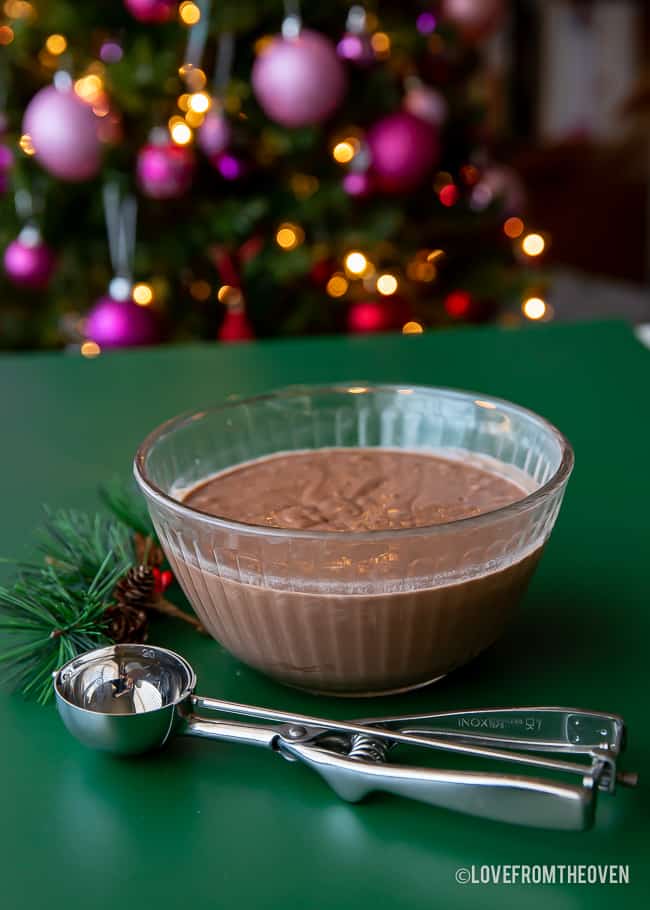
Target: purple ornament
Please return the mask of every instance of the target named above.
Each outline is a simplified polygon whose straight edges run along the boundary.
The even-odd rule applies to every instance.
[[[33,228],[26,228],[21,233],[18,238],[10,243],[5,250],[4,257],[4,269],[10,280],[17,286],[35,290],[41,290],[47,287],[56,265],[56,260],[53,252],[42,240],[38,231]]]
[[[212,111],[207,114],[198,132],[198,144],[202,151],[208,156],[217,155],[223,152],[229,144],[231,139],[231,130],[228,122],[221,112],[217,111]]]
[[[368,171],[362,172],[350,172],[345,175],[343,179],[343,188],[348,195],[359,198],[367,197],[372,192],[372,181]]]
[[[337,52],[340,58],[360,66],[368,66],[376,62],[376,56],[369,36],[365,33],[345,33],[337,45]]]
[[[429,35],[435,30],[436,24],[436,19],[434,15],[431,11],[424,11],[417,17],[416,24],[417,30],[424,35]]]
[[[237,180],[245,174],[246,169],[244,163],[232,154],[225,153],[220,155],[212,156],[210,160],[213,165],[219,172],[224,179],[231,181]]]
[[[346,89],[346,73],[331,42],[319,33],[304,28],[296,38],[276,36],[255,60],[252,73],[252,85],[257,99],[269,118],[287,127],[298,127],[316,124],[326,119],[340,104]]]
[[[4,145],[0,145],[0,194],[4,194],[9,189],[9,179],[8,175],[13,166],[13,154],[10,148]]]
[[[119,62],[123,56],[123,50],[120,44],[115,40],[108,40],[101,45],[100,52],[100,59],[105,63],[111,64]]]
[[[177,6],[177,0],[124,0],[124,5],[134,18],[140,22],[157,24],[167,22],[174,16]]]
[[[415,189],[425,178],[436,162],[439,152],[439,142],[437,132],[432,125],[407,112],[398,112],[381,119],[372,127],[367,136],[367,143],[370,151],[373,173],[380,189],[386,192],[405,192]]]
[[[137,167],[137,178],[143,193],[151,198],[158,199],[168,199],[181,197],[190,187],[194,171],[194,158],[190,149],[169,143],[164,145],[150,144],[143,147],[138,154]]]
[[[156,344],[160,337],[158,321],[155,313],[146,307],[139,306],[130,300],[118,300],[106,294],[94,304],[87,316],[85,328],[85,336],[105,348],[129,347]]]
[[[89,106],[78,98],[72,90],[65,91],[49,86],[40,90],[31,100],[25,112],[22,130],[30,136],[35,150],[35,157],[44,168],[53,175],[63,180],[72,182],[83,181],[95,177],[101,166],[101,146],[98,136],[98,120]]]

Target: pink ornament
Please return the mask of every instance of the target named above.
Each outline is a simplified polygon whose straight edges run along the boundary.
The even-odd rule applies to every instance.
[[[101,146],[98,136],[98,119],[93,113],[92,109],[71,90],[59,90],[52,85],[40,90],[32,99],[26,109],[22,126],[23,132],[31,137],[36,159],[52,175],[66,181],[75,182],[87,180],[95,176],[101,167]]]
[[[225,151],[231,140],[231,130],[228,122],[221,112],[217,111],[211,111],[207,115],[198,132],[198,144],[202,151],[208,156],[218,155]]]
[[[53,252],[48,245],[44,243],[38,231],[34,228],[25,228],[16,240],[12,241],[5,250],[4,257],[4,268],[7,275],[14,285],[34,290],[46,289],[57,263]]]
[[[372,191],[372,180],[370,174],[366,171],[361,172],[350,172],[345,175],[342,182],[344,190],[349,195],[358,198],[363,198],[369,196]]]
[[[152,199],[166,199],[177,198],[187,192],[191,184],[194,171],[194,158],[190,149],[169,143],[164,145],[150,144],[143,147],[138,154],[137,167],[137,176],[141,191]]]
[[[177,4],[176,0],[124,0],[124,5],[134,18],[143,23],[163,23],[169,21],[175,14],[177,8]]]
[[[13,166],[13,154],[10,148],[4,145],[0,145],[0,194],[5,193],[9,187],[9,178],[8,176]]]
[[[349,332],[357,334],[376,333],[400,329],[411,316],[411,308],[403,298],[396,296],[379,300],[372,300],[358,301],[352,304],[348,310],[347,317],[347,323]]]
[[[372,127],[367,136],[367,142],[371,156],[372,170],[380,189],[386,192],[405,192],[415,189],[425,178],[436,162],[439,154],[439,144],[437,132],[432,125],[407,112],[397,112],[382,119]]]
[[[298,127],[316,124],[326,119],[340,104],[346,89],[346,73],[331,42],[319,33],[304,28],[296,38],[276,37],[256,58],[252,73],[252,84],[258,102],[271,119],[287,127]]]
[[[366,33],[345,33],[337,45],[336,50],[340,58],[348,61],[362,67],[372,65],[376,60],[376,55],[371,43],[370,36]]]
[[[106,294],[94,304],[87,316],[85,330],[86,337],[104,348],[143,346],[155,344],[160,336],[158,321],[155,312],[146,307],[139,306],[130,300],[118,300]]]
[[[425,85],[420,84],[408,90],[403,101],[404,109],[413,115],[437,127],[443,124],[447,117],[448,107],[446,100],[440,92]]]
[[[453,23],[467,41],[472,42],[480,41],[496,30],[503,19],[505,14],[505,5],[504,0],[443,0],[441,12],[443,18]]]

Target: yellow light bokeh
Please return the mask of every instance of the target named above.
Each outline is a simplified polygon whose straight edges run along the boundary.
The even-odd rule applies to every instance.
[[[539,233],[532,233],[525,236],[522,242],[522,248],[525,254],[532,257],[540,255],[544,251],[546,244],[544,239]]]
[[[254,51],[257,56],[262,53],[269,48],[274,39],[272,35],[264,35],[255,41],[254,46]]]
[[[147,306],[152,302],[154,297],[153,288],[149,284],[141,282],[134,285],[132,292],[132,298],[135,303],[140,306]]]
[[[205,118],[205,113],[198,113],[192,110],[188,110],[185,115],[185,120],[188,125],[193,128],[197,128],[204,122]]]
[[[344,262],[345,268],[348,273],[355,276],[361,276],[367,269],[369,264],[365,255],[359,251],[350,251],[345,257]]]
[[[178,97],[177,102],[178,107],[181,111],[186,112],[189,108],[189,104],[190,94],[184,93]]]
[[[74,84],[75,93],[85,102],[92,104],[98,101],[103,91],[103,83],[101,78],[96,74],[91,73],[78,79]]]
[[[19,148],[26,154],[30,156],[34,155],[35,151],[31,135],[26,133],[21,135],[20,139],[18,141]]]
[[[426,256],[428,262],[433,263],[444,257],[445,253],[443,249],[435,249],[428,253],[427,258]]]
[[[30,19],[34,17],[36,12],[32,4],[23,0],[6,0],[3,6],[4,13],[10,18],[17,19]]]
[[[87,358],[95,358],[101,354],[101,346],[92,340],[86,340],[81,344],[80,349],[81,355]]]
[[[376,285],[377,291],[384,296],[389,296],[395,293],[398,287],[398,279],[392,274],[388,273],[384,273],[377,278]]]
[[[178,120],[169,126],[170,135],[173,142],[178,145],[183,146],[191,143],[193,136],[192,129],[183,121]]]
[[[526,318],[536,321],[541,319],[546,315],[547,309],[546,303],[540,297],[529,297],[522,305],[522,311]]]
[[[415,321],[407,321],[402,328],[402,334],[420,334],[424,332],[423,326],[419,323]]]
[[[375,53],[379,56],[387,56],[390,52],[391,43],[389,36],[383,32],[377,32],[371,36],[371,45]]]
[[[225,284],[220,286],[217,292],[217,297],[220,302],[225,303],[228,296],[232,288],[229,284]]]
[[[7,46],[13,42],[14,38],[14,31],[10,26],[6,25],[2,25],[0,28],[0,46]]]
[[[511,239],[517,239],[523,233],[525,226],[523,220],[518,217],[510,217],[504,222],[503,229],[506,236]]]
[[[335,273],[329,279],[326,286],[326,292],[330,297],[337,298],[344,296],[348,289],[349,285],[347,280],[343,274],[339,273]]]
[[[179,5],[178,13],[180,20],[186,25],[191,26],[197,24],[201,18],[201,9],[191,0],[185,0]]]
[[[211,103],[211,99],[207,92],[199,91],[189,96],[188,105],[188,109],[196,113],[204,114],[210,109]]]
[[[304,232],[299,226],[291,223],[282,223],[276,232],[275,239],[278,246],[285,251],[289,251],[294,249],[301,244],[304,238]]]
[[[45,47],[50,54],[57,56],[65,52],[67,48],[67,40],[62,34],[52,34],[47,39],[45,43]]]
[[[319,181],[317,177],[299,173],[291,176],[290,181],[291,188],[295,195],[300,199],[306,199],[313,195],[319,188]]]
[[[354,156],[354,148],[348,143],[344,141],[336,144],[332,151],[333,158],[339,163],[348,163]]]
[[[190,285],[190,293],[193,298],[202,302],[208,300],[211,294],[211,286],[207,281],[200,279],[192,281]]]

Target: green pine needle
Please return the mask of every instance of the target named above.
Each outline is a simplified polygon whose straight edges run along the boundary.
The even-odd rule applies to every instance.
[[[126,484],[120,478],[116,478],[100,488],[100,496],[107,507],[120,522],[132,531],[141,535],[146,538],[151,538],[154,543],[158,543],[154,528],[145,503],[142,497],[132,484]]]
[[[83,583],[89,583],[98,573],[109,552],[115,565],[122,565],[124,572],[135,559],[131,537],[127,528],[99,514],[91,515],[73,510],[61,510],[54,512],[46,511],[46,520],[44,526],[36,535],[39,548],[45,555],[47,560],[59,569],[59,578],[65,578],[68,585],[75,579]]]

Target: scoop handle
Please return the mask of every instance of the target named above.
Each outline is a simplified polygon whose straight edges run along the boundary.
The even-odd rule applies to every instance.
[[[586,830],[593,822],[595,803],[594,791],[586,786],[574,786],[518,775],[443,770],[351,760],[324,749],[281,741],[281,750],[300,760],[319,773],[342,799],[355,803],[371,792],[382,791],[414,799],[436,806],[463,812],[478,817],[520,825],[559,830]]]

